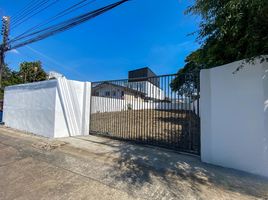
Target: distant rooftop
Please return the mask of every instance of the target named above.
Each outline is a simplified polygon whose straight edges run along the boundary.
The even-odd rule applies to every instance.
[[[134,78],[139,78],[152,77],[157,75],[148,67],[143,67],[145,68],[141,68],[129,71],[128,73],[128,77],[129,79]]]
[[[129,82],[132,82],[131,78],[132,79],[134,79],[133,81],[136,81],[140,78],[148,78],[158,76],[148,67],[144,67],[142,68],[141,68],[129,71],[128,74],[128,78],[129,80],[130,78]],[[155,79],[148,79],[148,81],[157,86],[159,86],[159,80]]]

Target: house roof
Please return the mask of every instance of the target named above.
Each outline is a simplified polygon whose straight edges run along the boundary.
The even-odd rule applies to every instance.
[[[153,77],[157,75],[148,67],[144,67],[142,68],[141,68],[129,71],[128,74],[129,74],[129,78],[142,78]]]
[[[158,87],[159,87],[160,83],[159,79],[154,77],[158,76],[149,68],[147,67],[144,68],[142,68],[134,70],[128,72],[128,76],[129,82],[143,81],[147,81]],[[155,78],[150,78],[153,77]]]
[[[132,93],[142,95],[140,96],[145,96],[146,94],[146,93],[132,89],[131,88],[119,85],[108,82],[105,82],[101,83],[95,86],[93,86],[93,90],[96,89],[102,88],[106,86],[111,86],[120,88]]]

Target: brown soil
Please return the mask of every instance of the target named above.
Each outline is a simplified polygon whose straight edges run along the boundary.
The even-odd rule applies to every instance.
[[[131,110],[127,111],[104,113],[91,114],[91,127],[90,125],[91,132],[108,135],[109,136],[139,141],[151,144],[163,145],[172,148],[189,150],[190,151],[198,151],[199,147],[199,118],[193,112],[181,110],[182,111],[174,110]]]

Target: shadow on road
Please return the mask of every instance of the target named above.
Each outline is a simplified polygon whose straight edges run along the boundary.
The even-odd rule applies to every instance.
[[[267,194],[267,186],[268,180],[264,178],[235,170],[209,165],[201,162],[199,157],[185,155],[159,148],[150,148],[140,145],[134,145],[126,143],[116,143],[112,140],[106,140],[101,144],[110,146],[114,148],[114,152],[109,153],[118,155],[118,159],[116,159],[113,167],[109,174],[117,181],[125,182],[130,188],[130,192],[132,187],[141,188],[146,185],[155,183],[155,181],[159,181],[175,194],[179,194],[184,192],[189,189],[198,196],[204,188],[209,188],[213,190],[218,190],[219,192],[228,190],[230,192],[239,193],[260,198],[268,197]]]

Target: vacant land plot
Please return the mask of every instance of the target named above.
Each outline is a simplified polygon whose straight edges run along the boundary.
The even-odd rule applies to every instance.
[[[176,148],[181,150],[198,151],[199,147],[200,132],[199,129],[199,117],[194,112],[182,110],[181,111],[175,110],[129,110],[129,111],[97,113],[91,115],[91,132],[99,133],[121,138],[139,141],[151,144]]]

